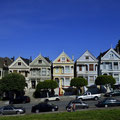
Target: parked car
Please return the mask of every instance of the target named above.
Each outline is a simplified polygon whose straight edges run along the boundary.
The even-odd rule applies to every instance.
[[[25,108],[21,107],[16,107],[9,105],[8,106],[4,106],[0,108],[0,114],[4,115],[15,114],[21,114],[25,113]]]
[[[78,96],[76,96],[76,99],[86,100],[91,99],[98,100],[101,96],[101,94],[91,94],[91,92],[87,92],[82,95]]]
[[[9,104],[14,104],[25,103],[29,103],[30,101],[30,97],[28,96],[20,96],[16,98],[9,101]]]
[[[53,111],[51,112],[56,111],[58,110],[58,106],[53,104],[49,104],[45,102],[41,102],[43,103],[40,103],[34,106],[32,106],[32,108],[31,112],[36,113],[42,112],[46,112]]]
[[[105,107],[116,106],[120,106],[120,101],[116,99],[112,98],[105,98],[104,100],[100,101],[97,102],[99,103],[95,105],[98,107]]]
[[[114,90],[113,92],[109,92],[104,95],[106,97],[119,96],[120,96],[120,90]]]
[[[60,99],[58,95],[50,95],[49,97],[45,98],[44,102],[45,101],[59,101]]]
[[[68,112],[73,110],[72,109],[74,106],[75,104],[75,110],[80,109],[82,109],[89,108],[88,104],[87,104],[79,99],[75,99],[75,100],[70,101],[66,107],[66,109]]]

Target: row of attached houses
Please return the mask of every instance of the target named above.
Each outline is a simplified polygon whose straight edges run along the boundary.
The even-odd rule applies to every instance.
[[[47,57],[43,57],[41,54],[32,61],[31,59],[25,59],[21,57],[19,57],[13,62],[9,59],[4,59],[1,63],[1,59],[3,59],[4,58],[0,58],[0,78],[2,78],[4,75],[5,70],[9,70],[9,73],[19,73],[25,76],[26,82],[26,86],[29,90],[30,88],[34,89],[35,88],[39,81],[50,80],[48,79],[53,79],[57,81],[59,85],[59,88],[66,88],[70,86],[70,82],[72,78],[81,76],[88,80],[88,84],[89,86],[94,84],[95,80],[98,75],[104,75],[104,74],[108,75],[112,75],[116,80],[116,84],[120,84],[120,56],[115,50],[111,48],[105,52],[100,54],[101,55],[97,58],[88,51],[88,50],[76,60],[75,64],[74,61],[74,60],[69,57],[65,52],[62,52],[52,63]]]

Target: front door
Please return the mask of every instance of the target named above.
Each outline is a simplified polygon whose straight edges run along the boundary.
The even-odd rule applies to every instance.
[[[36,85],[36,81],[34,80],[32,80],[31,83],[32,87],[31,85],[32,89],[35,89]]]

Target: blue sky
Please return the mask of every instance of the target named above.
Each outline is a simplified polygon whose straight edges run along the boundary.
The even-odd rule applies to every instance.
[[[1,0],[0,3],[0,56],[3,57],[7,56],[10,57],[15,56],[16,58],[20,56],[27,58],[31,56],[34,58],[38,56],[40,53],[44,56],[49,56],[51,60],[53,60],[64,50],[71,58],[73,54],[76,60],[81,55],[87,50],[97,57],[99,55],[100,51],[104,51],[110,48],[112,43],[113,49],[120,38],[120,0]]]

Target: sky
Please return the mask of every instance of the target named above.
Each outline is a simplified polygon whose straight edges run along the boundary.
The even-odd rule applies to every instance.
[[[40,53],[44,56],[48,57],[52,60],[56,59],[60,53],[64,51],[69,57],[74,56],[75,60],[81,56],[88,49],[93,55],[97,57],[99,53],[107,50],[112,47],[114,48],[120,38],[120,0],[0,0],[0,57],[11,57],[15,56],[15,58],[21,56],[28,59],[31,55],[34,60]]]

